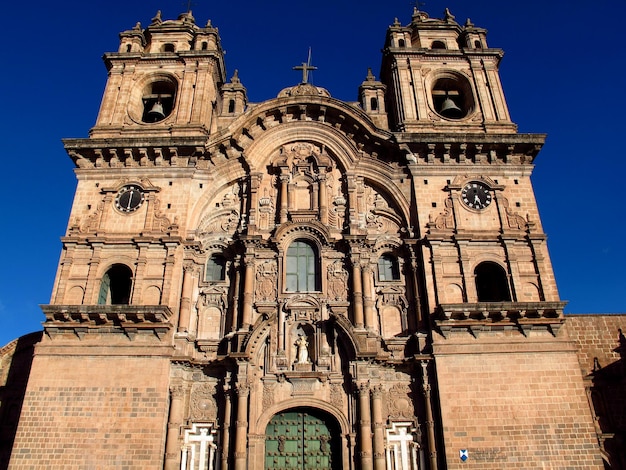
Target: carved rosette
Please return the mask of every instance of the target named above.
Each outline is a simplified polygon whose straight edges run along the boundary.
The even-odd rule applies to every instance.
[[[215,392],[215,388],[212,384],[203,383],[196,385],[192,388],[190,402],[190,414],[193,421],[215,421],[217,418],[217,406],[214,398]]]

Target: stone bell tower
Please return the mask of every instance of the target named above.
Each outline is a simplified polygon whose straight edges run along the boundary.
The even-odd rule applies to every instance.
[[[104,59],[109,75],[96,125],[91,131],[91,138],[109,138],[148,135],[153,136],[176,136],[207,135],[215,128],[216,110],[221,106],[219,88],[224,81],[225,68],[222,50],[217,30],[209,23],[203,28],[197,27],[190,13],[181,14],[177,20],[162,21],[159,11],[145,30],[138,24],[131,30],[120,33],[120,46],[118,52],[105,54]]]
[[[397,21],[388,29],[381,76],[387,87],[392,130],[403,132],[422,132],[426,131],[445,132],[475,132],[514,133],[517,127],[511,122],[497,69],[504,52],[500,49],[487,47],[486,30],[474,26],[469,19],[463,27],[456,23],[454,16],[447,10],[443,19],[431,19],[426,13],[416,9],[408,26],[403,26]]]

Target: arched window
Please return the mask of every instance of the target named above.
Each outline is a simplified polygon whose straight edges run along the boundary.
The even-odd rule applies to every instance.
[[[175,48],[174,44],[168,43],[167,43],[162,46],[162,51],[165,52],[175,52]]]
[[[492,302],[511,301],[511,297],[506,273],[504,269],[498,264],[494,262],[483,262],[476,267],[474,272],[477,291],[478,302]]]
[[[231,99],[230,101],[229,99],[228,109],[228,113],[234,113],[235,109],[235,101]]]
[[[405,47],[405,40],[403,39],[399,39],[398,42],[398,47],[402,47],[401,48]]]
[[[205,277],[206,281],[221,281],[225,280],[226,272],[226,260],[223,256],[215,254],[211,256],[207,262],[206,269]]]
[[[376,97],[372,97],[370,100],[370,107],[372,111],[376,111],[378,108],[378,101]]]
[[[131,44],[127,44],[126,48],[126,52],[131,52],[132,46]]]
[[[296,292],[319,291],[319,265],[317,251],[313,245],[309,242],[304,240],[295,240],[289,247],[287,251],[286,262],[286,291],[291,292]]]
[[[208,43],[205,41],[203,41],[201,47],[202,50],[207,50],[208,48]]]
[[[432,45],[431,43],[431,48],[434,49],[446,49],[446,44],[442,41],[433,41]]]
[[[397,259],[390,254],[383,254],[378,261],[378,276],[380,281],[395,281],[400,279],[400,274]]]
[[[98,299],[98,304],[103,305],[128,305],[130,300],[132,281],[132,272],[128,266],[120,264],[115,264],[105,273],[102,279]]]
[[[480,41],[479,40],[475,40],[474,43],[474,47],[477,48],[482,48],[482,45]]]

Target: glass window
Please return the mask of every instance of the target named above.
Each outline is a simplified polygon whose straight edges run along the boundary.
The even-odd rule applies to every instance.
[[[319,291],[318,259],[317,252],[314,246],[307,241],[297,240],[290,245],[287,252],[286,263],[286,291],[294,292]]]
[[[212,255],[207,262],[205,279],[208,281],[221,281],[225,280],[226,268],[226,261],[224,257],[220,255]]]
[[[394,281],[400,279],[399,267],[396,258],[389,254],[384,254],[379,258],[378,263],[378,273],[380,281]]]

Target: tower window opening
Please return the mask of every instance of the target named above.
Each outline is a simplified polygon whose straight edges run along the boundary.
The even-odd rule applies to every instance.
[[[167,43],[162,46],[162,52],[175,52],[175,48],[174,44],[168,43]]]
[[[511,296],[508,283],[507,275],[504,269],[498,264],[494,262],[483,262],[476,267],[474,272],[477,291],[477,297],[479,302],[496,302],[511,301]]]
[[[234,113],[235,111],[235,101],[231,99],[230,101],[229,99],[228,109],[228,113]]]
[[[207,50],[208,48],[208,43],[205,41],[203,41],[201,45],[201,50]]]
[[[226,277],[226,259],[222,256],[217,254],[211,256],[207,262],[206,269],[205,277],[206,281],[224,281]]]
[[[320,286],[319,281],[319,262],[316,248],[308,241],[301,240],[296,240],[288,247],[286,258],[286,291],[291,292],[304,292],[319,291]]]
[[[127,54],[129,52],[131,52],[132,46],[131,44],[127,44],[126,46],[126,50]]]
[[[378,101],[376,97],[372,97],[370,100],[370,107],[372,111],[374,111],[378,110]]]
[[[405,47],[405,40],[403,39],[399,39],[398,42],[398,47],[403,48]]]
[[[474,47],[478,49],[482,48],[482,45],[480,41],[479,40],[475,40],[474,43]]]
[[[102,278],[98,299],[98,304],[103,305],[128,305],[130,301],[132,282],[132,271],[128,266],[121,264],[115,264],[106,272]]]
[[[446,44],[442,41],[433,41],[431,45],[431,48],[434,49],[447,49]]]
[[[400,272],[398,262],[396,258],[390,254],[383,254],[378,261],[378,276],[380,281],[395,281],[400,280]]]
[[[153,123],[161,121],[170,115],[173,109],[175,94],[175,87],[174,83],[164,80],[152,82],[146,89],[142,97],[144,109],[143,110],[142,121],[148,123]]]
[[[449,77],[437,79],[432,89],[432,99],[434,108],[437,113],[442,116],[449,119],[460,119],[466,117],[473,108],[472,94],[470,86],[465,77]]]

